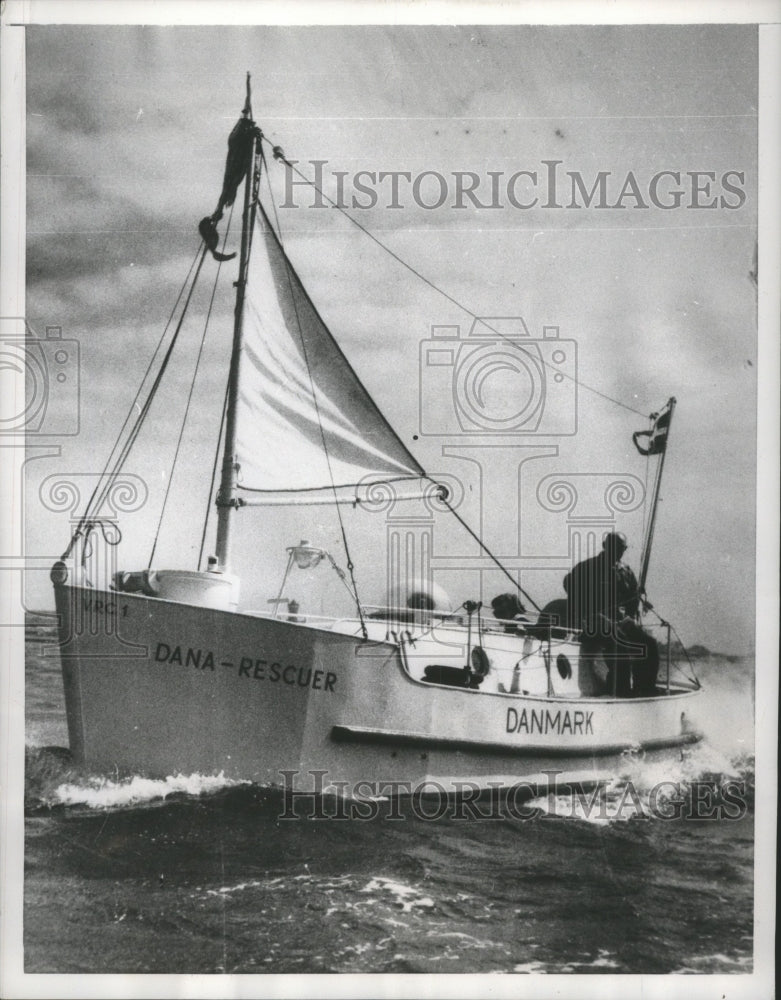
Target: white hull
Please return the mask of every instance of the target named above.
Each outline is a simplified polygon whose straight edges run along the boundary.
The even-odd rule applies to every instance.
[[[174,773],[221,773],[233,778],[312,789],[312,772],[325,772],[324,785],[345,781],[351,790],[361,781],[407,783],[469,781],[485,786],[491,780],[533,781],[546,771],[560,772],[563,781],[584,785],[614,772],[622,753],[683,746],[700,738],[693,716],[697,692],[675,688],[651,698],[582,697],[575,678],[563,679],[549,668],[546,683],[555,694],[510,694],[509,685],[490,679],[477,691],[421,681],[423,663],[448,663],[441,635],[409,644],[384,640],[387,623],[371,622],[377,641],[362,641],[345,622],[326,628],[141,596],[60,584],[56,586],[69,736],[74,760],[92,770],[162,777]],[[482,641],[501,677],[502,656],[518,661],[524,639],[493,632]],[[456,637],[464,634],[452,629],[452,662],[465,662]],[[568,645],[570,659],[577,656],[577,645]]]

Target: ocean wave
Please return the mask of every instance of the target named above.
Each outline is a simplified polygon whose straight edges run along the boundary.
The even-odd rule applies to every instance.
[[[675,754],[626,753],[611,778],[602,781],[593,792],[559,794],[555,787],[525,804],[528,812],[582,820],[600,825],[640,818],[675,818],[675,809],[688,809],[687,801],[699,786],[710,785],[717,794],[726,787],[733,798],[738,793],[748,809],[754,805],[754,756],[745,752],[731,758],[705,741]],[[198,800],[228,792],[235,813],[256,812],[259,805],[282,808],[282,788],[227,777],[223,774],[177,773],[160,779],[133,774],[122,778],[85,774],[73,766],[65,748],[27,747],[25,808],[28,813],[55,808],[83,808],[93,811],[142,808],[175,800]],[[309,806],[319,818],[328,819],[342,814],[325,794],[320,811],[315,806],[316,795]],[[471,811],[447,810],[446,816],[480,817]],[[405,810],[412,816],[418,815],[414,808]],[[381,808],[373,818],[381,818]]]
[[[589,793],[575,792],[557,795],[555,791],[531,800],[526,807],[541,814],[603,826],[639,820],[723,819],[740,820],[754,805],[754,756],[746,754],[731,760],[718,750],[703,743],[681,754],[678,758],[657,759],[626,754],[621,772]]]
[[[596,972],[600,971],[615,972],[621,967],[614,954],[606,949],[599,949],[596,957],[589,960],[563,962],[532,960],[514,965],[512,969],[513,973],[528,974],[559,974]]]
[[[120,778],[82,774],[72,765],[67,750],[59,747],[27,747],[26,758],[25,804],[27,813],[58,807],[85,807],[91,810],[112,810],[135,807],[165,801],[173,796],[200,798],[231,788],[252,785],[247,781],[240,781],[226,777],[223,773],[212,775],[196,773],[171,775],[161,779],[153,779],[137,775]]]
[[[705,971],[710,974],[729,973],[750,973],[753,969],[753,954],[731,956],[718,952],[717,953],[698,956],[694,956],[678,968],[671,970],[671,974],[701,974]]]
[[[416,888],[388,878],[375,877],[360,891],[364,893],[376,894],[382,892],[389,893],[392,898],[392,904],[403,912],[409,912],[416,908],[429,909],[434,907],[434,901],[430,896],[424,895]]]

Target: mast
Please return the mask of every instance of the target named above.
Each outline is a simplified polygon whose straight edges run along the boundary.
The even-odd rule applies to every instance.
[[[225,438],[220,485],[216,501],[218,516],[216,546],[217,568],[223,572],[229,572],[231,560],[231,537],[232,515],[239,505],[236,495],[237,473],[236,448],[236,415],[238,396],[239,374],[243,341],[244,304],[251,234],[254,223],[256,208],[253,195],[256,188],[255,166],[257,138],[254,132],[247,153],[248,159],[245,180],[240,251],[239,276],[235,286],[237,290],[234,317],[234,331],[229,375]],[[250,75],[248,71],[246,82],[246,99],[242,114],[244,121],[252,122]]]
[[[667,442],[669,438],[669,430],[676,402],[675,397],[671,397],[667,404],[669,414],[667,418],[667,428],[665,436],[664,446],[661,451],[659,465],[655,482],[648,529],[644,540],[643,551],[641,555],[641,568],[639,582],[639,590],[640,594],[644,593],[650,558],[651,548],[653,540],[662,476],[667,449]]]

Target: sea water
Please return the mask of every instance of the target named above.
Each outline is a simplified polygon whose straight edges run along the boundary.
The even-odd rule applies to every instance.
[[[89,776],[74,770],[66,756],[44,748],[67,745],[62,683],[52,628],[33,622],[28,626],[25,909],[24,920],[25,970],[32,973],[298,973],[309,972],[723,973],[752,971],[753,889],[753,661],[712,656],[694,664],[705,687],[706,741],[662,756],[628,755],[616,780],[592,797],[545,795],[514,812],[483,806],[479,815],[450,808],[433,820],[431,810],[405,808],[401,820],[375,809],[369,818],[336,819],[328,808],[287,820],[280,791],[207,774],[171,775],[162,780]]]

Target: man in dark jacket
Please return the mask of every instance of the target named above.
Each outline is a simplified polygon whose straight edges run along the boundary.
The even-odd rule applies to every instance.
[[[653,695],[659,664],[658,644],[639,624],[641,598],[636,577],[631,568],[620,561],[628,545],[625,536],[619,533],[609,533],[604,538],[602,551],[597,555],[578,563],[564,579],[564,588],[568,596],[570,621],[573,626],[582,629],[586,646],[603,655],[609,667],[607,689],[620,697]]]

